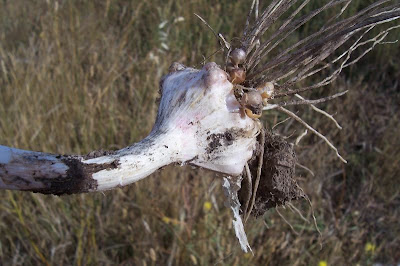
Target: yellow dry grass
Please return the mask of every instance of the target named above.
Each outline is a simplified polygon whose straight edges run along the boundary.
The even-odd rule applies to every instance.
[[[323,248],[311,219],[311,211],[306,201],[293,202],[309,222],[303,220],[295,210],[279,208],[279,212],[291,223],[293,229],[273,210],[257,220],[250,220],[246,228],[255,257],[242,253],[233,232],[229,209],[225,208],[219,177],[205,171],[186,167],[169,167],[131,186],[103,193],[56,197],[20,192],[0,191],[0,258],[3,265],[165,265],[213,265],[217,263],[224,265],[319,265],[370,264],[374,262],[395,263],[400,262],[399,195],[398,174],[400,169],[399,106],[400,55],[398,45],[380,46],[357,66],[351,68],[332,86],[340,86],[351,91],[345,98],[324,105],[345,127],[340,132],[327,119],[309,111],[307,107],[301,108],[304,118],[334,140],[349,162],[346,166],[341,163],[323,142],[308,134],[297,151],[300,162],[314,170],[315,176],[299,171],[301,185],[311,198],[322,237]],[[0,1],[0,144],[25,149],[57,153],[86,153],[95,149],[118,149],[139,140],[149,132],[155,117],[158,82],[173,60],[195,67],[217,48],[214,37],[192,13],[199,13],[218,31],[230,37],[239,36],[250,1],[127,1],[29,1]],[[263,117],[270,126],[285,118],[280,114],[271,111]],[[276,128],[289,136],[295,127],[299,133],[301,128],[289,121]],[[353,13],[365,1],[354,1]],[[309,29],[305,27],[298,35],[306,35]],[[220,56],[212,59],[221,62]]]

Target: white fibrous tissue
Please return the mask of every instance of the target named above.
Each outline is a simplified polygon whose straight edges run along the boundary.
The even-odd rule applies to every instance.
[[[233,225],[235,232],[236,236],[238,239],[242,250],[247,253],[249,250],[253,253],[248,241],[246,234],[244,230],[244,226],[241,218],[239,214],[240,206],[241,206],[238,197],[238,192],[241,186],[241,178],[224,177],[223,184],[224,192],[227,198],[227,207],[230,207],[233,213]]]

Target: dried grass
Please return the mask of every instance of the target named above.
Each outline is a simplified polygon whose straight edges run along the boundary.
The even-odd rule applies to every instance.
[[[262,220],[248,219],[248,235],[255,257],[249,257],[241,252],[231,228],[230,211],[224,207],[219,181],[213,174],[189,168],[167,168],[149,178],[129,187],[105,193],[59,197],[19,192],[0,191],[0,257],[4,265],[70,264],[83,265],[112,265],[207,264],[307,264],[316,265],[322,259],[333,265],[343,264],[398,263],[399,186],[395,180],[399,171],[398,101],[399,57],[397,46],[379,46],[356,67],[350,66],[344,73],[344,78],[334,81],[332,88],[351,89],[341,103],[318,106],[333,114],[343,127],[341,132],[323,116],[315,116],[315,112],[304,112],[303,117],[340,146],[349,162],[347,166],[341,165],[328,148],[310,134],[304,137],[297,148],[301,164],[313,170],[315,178],[298,168],[302,187],[311,198],[323,241],[323,250],[319,246],[318,235],[312,223],[307,223],[296,213],[286,210],[279,211],[300,235],[296,237],[276,212],[270,210]],[[148,133],[154,120],[159,78],[173,60],[192,66],[202,62],[203,56],[214,50],[215,39],[192,14],[197,12],[215,29],[229,39],[242,34],[240,25],[244,25],[248,8],[252,3],[167,1],[106,1],[102,3],[70,1],[55,1],[15,1],[0,1],[0,140],[2,145],[59,153],[85,153],[97,148],[114,149],[136,141]],[[301,26],[295,36],[281,43],[282,47],[291,45],[314,30]],[[275,128],[285,135],[294,130],[302,131],[291,119]],[[283,115],[270,110],[263,119],[272,125],[285,119]],[[306,202],[299,202],[294,204],[310,222],[311,212]],[[367,2],[361,1],[348,6],[343,15],[352,14]],[[376,245],[375,252],[364,251],[367,243]],[[315,93],[306,97],[312,99],[326,95]],[[325,69],[313,76],[323,78]],[[217,55],[209,59],[224,63]],[[334,17],[337,13],[333,9],[327,16]],[[173,23],[181,16],[186,20]],[[310,12],[307,5],[301,12]],[[327,21],[323,15],[318,21]]]

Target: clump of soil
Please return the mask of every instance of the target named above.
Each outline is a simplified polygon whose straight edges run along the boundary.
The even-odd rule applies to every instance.
[[[257,171],[262,148],[264,148],[263,163],[260,180],[256,195],[254,207],[251,213],[256,217],[264,214],[268,209],[283,205],[289,201],[298,199],[304,196],[303,192],[297,184],[295,177],[295,170],[296,158],[293,145],[287,142],[280,136],[276,135],[264,129],[265,135],[265,142],[264,147],[259,146],[256,150],[254,155],[251,161],[249,161],[249,166],[252,177],[252,187],[254,188]],[[242,181],[242,186],[239,192],[239,201],[243,207],[250,191],[248,183]],[[260,135],[257,140],[260,142]]]

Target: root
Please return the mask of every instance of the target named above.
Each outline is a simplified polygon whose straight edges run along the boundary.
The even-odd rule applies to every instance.
[[[279,107],[295,105],[313,105],[321,103],[334,99],[343,95],[347,93],[349,91],[347,90],[343,92],[342,92],[326,97],[314,100],[307,100],[303,98],[303,100],[298,101],[294,101],[282,102],[275,104],[269,104],[262,109],[264,110],[270,110],[275,109]]]
[[[303,137],[307,135],[308,131],[307,128],[304,132],[297,137],[295,143],[293,143],[297,146]]]
[[[246,223],[246,217],[248,217],[248,207],[251,199],[252,193],[252,178],[248,163],[246,163],[245,168],[245,174],[244,174],[246,182],[246,189],[245,202],[243,206],[243,211],[244,223]],[[243,189],[245,189],[244,187]]]
[[[255,203],[257,191],[259,186],[261,174],[263,163],[264,154],[265,136],[265,130],[262,126],[261,129],[261,133],[260,131],[261,137],[260,143],[262,148],[261,147],[261,152],[259,158],[257,170],[257,174],[255,182],[253,191],[252,196],[251,202],[245,218],[244,221],[246,223],[248,218],[250,214],[253,209]]]
[[[322,234],[318,227],[317,222],[314,211],[311,201],[309,198],[304,192],[302,188],[298,186],[298,188],[302,191],[303,195],[303,198],[308,202],[311,209],[312,216],[315,228],[317,231],[319,235],[320,248],[322,249]]]
[[[298,209],[290,202],[288,202],[287,205],[291,210],[296,212],[301,218],[301,219],[307,223],[310,223],[310,221],[305,218],[302,214],[299,209]]]
[[[314,172],[312,170],[305,166],[299,163],[296,163],[296,166],[298,166],[303,169],[307,171],[313,176],[315,176]]]
[[[337,149],[324,135],[320,133],[316,130],[310,126],[298,116],[292,112],[282,107],[277,107],[278,110],[283,112],[293,118],[304,126],[327,143],[329,147],[335,151],[337,156],[342,162],[347,163],[347,162],[339,153]]]
[[[279,212],[278,207],[276,208],[275,209],[279,216],[283,219],[286,224],[288,224],[292,231],[298,236],[299,234],[294,228],[290,222],[288,221],[287,220],[283,215]]]
[[[252,30],[247,31],[242,40],[249,56],[247,61],[248,79],[248,84],[259,84],[267,80],[276,82],[285,78],[290,78],[280,87],[290,93],[291,88],[298,82],[327,68],[345,58],[338,68],[326,79],[301,91],[312,89],[329,84],[336,78],[343,68],[355,63],[373,48],[378,43],[389,43],[383,41],[396,26],[383,30],[375,37],[361,43],[361,39],[374,27],[400,18],[400,11],[399,4],[383,5],[392,1],[384,0],[378,1],[352,16],[336,22],[335,21],[347,8],[351,1],[347,0],[333,0],[297,19],[293,19],[298,13],[310,1],[304,1],[281,25],[272,35],[257,48],[255,43],[288,9],[294,2],[290,0],[282,0],[278,3],[274,0],[255,23]],[[334,16],[319,30],[271,58],[265,61],[268,54],[297,29],[325,10],[334,8],[341,3],[345,3],[339,13]],[[339,48],[356,35],[360,36],[343,54],[327,63],[322,63]],[[350,56],[354,50],[369,43],[373,43],[371,47],[367,48],[360,56],[350,62]],[[318,64],[324,64],[321,68],[314,69]]]
[[[338,122],[334,119],[332,115],[316,107],[315,105],[311,104],[310,103],[311,108],[315,111],[318,112],[327,117],[335,123],[335,126],[341,130],[342,128]],[[300,99],[305,100],[303,97],[298,94],[295,94],[295,98],[296,97]]]

